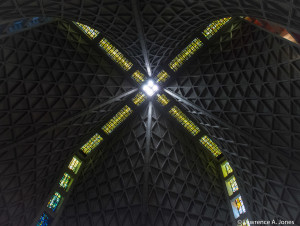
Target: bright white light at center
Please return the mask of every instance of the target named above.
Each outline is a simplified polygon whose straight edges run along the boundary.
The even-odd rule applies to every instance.
[[[148,96],[152,96],[157,90],[158,92],[158,86],[151,80],[150,80],[144,85],[143,85],[142,89],[145,91]]]

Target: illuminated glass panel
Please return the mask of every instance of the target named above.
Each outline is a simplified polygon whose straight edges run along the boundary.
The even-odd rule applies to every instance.
[[[124,70],[128,71],[133,65],[121,52],[106,39],[104,38],[102,38],[99,43],[99,46],[108,54],[110,58],[121,66]]]
[[[230,165],[229,162],[226,161],[221,164],[221,168],[223,173],[223,176],[226,177],[231,173],[233,172],[233,170]]]
[[[236,200],[235,198],[235,203],[239,212],[239,214],[242,214],[246,212],[243,202],[241,196],[239,196]]]
[[[146,95],[140,92],[140,93],[137,94],[132,100],[134,104],[138,106],[145,101],[146,97]]]
[[[210,138],[205,135],[206,136],[203,136],[200,140],[201,144],[205,146],[215,157],[219,156],[221,153],[220,149],[218,147]]]
[[[196,38],[180,53],[169,63],[169,67],[174,71],[176,71],[182,66],[184,62],[188,60],[203,44],[200,39]]]
[[[165,106],[169,103],[169,99],[163,94],[162,95],[158,94],[157,95],[157,100],[161,105]]]
[[[86,144],[81,147],[81,150],[84,152],[82,153],[88,154],[101,143],[103,139],[100,135],[96,133]]]
[[[98,30],[97,32],[97,30],[90,27],[86,25],[82,24],[78,22],[73,22],[90,38],[91,39],[93,39],[98,36],[99,32]]]
[[[250,226],[250,223],[248,219],[243,219],[245,220],[239,221],[240,222],[236,225],[239,226]]]
[[[169,77],[169,75],[164,70],[160,72],[157,76],[157,83],[162,83],[166,81]]]
[[[237,179],[233,176],[231,177],[227,180],[225,181],[227,190],[230,197],[234,192],[236,192],[238,190],[238,186],[236,180]]]
[[[71,170],[76,174],[77,174],[78,170],[79,170],[82,163],[76,156],[74,156],[69,164],[68,168]]]
[[[53,213],[55,211],[57,207],[61,200],[61,195],[57,192],[55,192],[55,193],[50,200],[47,205],[48,208],[52,209]]]
[[[200,130],[185,114],[176,106],[172,107],[169,112],[175,119],[176,117],[177,121],[181,123],[193,136],[197,135],[200,131]]]
[[[49,216],[45,213],[43,213],[37,223],[36,226],[49,226],[51,222],[51,220]]]
[[[242,214],[246,212],[245,207],[243,203],[242,199],[240,195],[238,195],[238,196],[234,198],[231,202],[233,211],[235,218],[237,218]]]
[[[118,126],[133,112],[131,108],[126,105],[107,123],[102,127],[102,130],[107,134],[109,134]]]
[[[66,191],[68,190],[70,185],[71,185],[71,177],[68,173],[64,173],[64,174],[59,183],[60,187],[64,188]]]
[[[218,20],[214,21],[206,27],[204,31],[201,33],[208,39],[209,39],[219,30],[232,18],[230,17],[226,18],[225,18]]]
[[[145,81],[145,75],[143,74],[138,70],[136,71],[132,74],[132,77],[135,81],[139,83],[139,84]]]

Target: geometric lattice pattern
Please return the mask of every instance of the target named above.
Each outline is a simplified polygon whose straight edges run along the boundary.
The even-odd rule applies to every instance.
[[[296,162],[300,159],[299,148],[300,131],[291,125],[300,123],[300,119],[295,110],[299,108],[299,103],[291,100],[300,94],[292,91],[300,89],[298,84],[300,80],[299,61],[300,52],[299,48],[275,35],[266,32],[246,22],[236,22],[231,25],[227,32],[223,32],[215,42],[211,44],[206,51],[199,50],[199,55],[185,66],[181,72],[167,89],[182,96],[196,107],[188,107],[188,112],[198,119],[198,123],[208,130],[211,137],[218,141],[219,147],[227,158],[230,164],[235,170],[237,179],[244,182],[239,184],[239,189],[246,191],[242,199],[249,207],[254,219],[272,219],[277,218],[299,222],[300,212],[295,209],[299,202],[297,187],[300,182],[296,172],[289,174],[288,167],[299,169]],[[287,187],[294,193],[285,192]],[[282,179],[292,177],[290,182]],[[278,172],[281,176],[275,176]],[[285,198],[279,194],[284,194]]]
[[[136,119],[121,130],[116,137],[110,137],[115,141],[102,148],[104,152],[96,155],[79,177],[78,181],[66,205],[58,225],[78,225],[95,223],[105,225],[107,221],[112,225],[143,225],[145,221],[147,225],[160,225],[164,226],[171,225],[176,221],[175,225],[197,225],[197,221],[206,224],[213,222],[220,225],[231,225],[230,216],[230,210],[227,206],[226,192],[223,188],[223,181],[217,165],[211,164],[214,160],[210,153],[201,152],[197,143],[192,141],[182,132],[169,128],[174,123],[166,121],[156,108],[152,108],[151,121],[152,128],[151,132],[150,149],[147,149],[146,139],[148,115],[149,108],[145,108]],[[156,139],[160,139],[160,144],[156,147]],[[186,209],[187,205],[194,208]],[[171,214],[174,210],[178,214]]]
[[[300,225],[299,197],[300,171],[300,105],[299,101],[300,79],[300,47],[245,21],[240,20],[235,16],[251,16],[279,24],[293,33],[299,33],[300,5],[298,1],[226,1],[167,1],[163,0],[143,1],[63,1],[58,4],[52,1],[0,1],[0,11],[2,19],[0,53],[0,225],[31,225],[34,218],[39,225],[51,224],[52,220],[60,220],[57,225],[236,225],[236,220],[231,218],[228,196],[224,182],[232,177],[232,168],[238,185],[238,195],[233,194],[229,201],[235,205],[243,225],[249,224],[250,220],[271,219],[280,219]],[[172,120],[168,121],[170,108],[167,103],[163,108],[155,99],[138,106],[132,103],[139,85],[130,81],[130,77],[136,70],[145,75],[136,77],[138,83],[146,80],[146,71],[155,78],[163,70],[159,77],[165,81],[159,92],[161,96],[165,94],[172,106],[178,106],[200,131],[193,137]],[[116,136],[108,136],[100,129],[126,104],[134,111],[133,118],[116,129]],[[77,21],[97,30],[101,38],[106,37],[109,42],[105,44],[110,56],[99,48],[99,40],[92,31],[91,38],[84,38],[71,21]],[[87,157],[80,149],[98,132],[104,139],[102,152],[95,152]],[[203,46],[187,61],[191,55],[189,51],[176,62],[174,71],[168,65],[196,36],[201,40]],[[215,142],[224,156],[216,158],[204,150],[198,140],[205,135]],[[225,16],[233,18],[216,33],[210,30],[207,34],[215,33],[213,38],[207,39],[202,33],[209,24]],[[227,177],[223,178],[219,166],[224,159],[228,160]],[[52,23],[30,26],[38,18],[51,18]],[[82,165],[71,164],[72,171],[67,167],[74,156]],[[57,191],[61,197],[53,199],[50,209],[46,205]],[[91,142],[87,147],[88,152],[95,148]],[[120,64],[122,71],[112,60]],[[70,177],[64,177],[65,169]],[[160,99],[163,106],[166,99]],[[50,190],[56,185],[58,190]],[[234,201],[242,196],[242,201]],[[15,30],[9,33],[6,28]]]
[[[74,30],[65,22],[54,22],[28,30],[1,39],[0,72],[1,70],[0,93],[0,154],[1,158],[0,169],[1,174],[0,185],[3,192],[0,192],[1,213],[0,218],[0,225],[30,225],[39,212],[42,205],[50,194],[50,191],[54,184],[58,184],[60,179],[58,173],[76,148],[78,149],[95,134],[94,127],[104,124],[104,119],[109,116],[114,109],[118,109],[119,102],[107,102],[111,99],[134,89],[123,74],[120,74],[101,52],[97,52]],[[124,101],[125,97],[120,97],[120,101]]]

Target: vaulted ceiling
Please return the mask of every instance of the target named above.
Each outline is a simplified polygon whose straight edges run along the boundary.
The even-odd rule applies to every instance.
[[[300,47],[243,20],[238,16],[248,16],[265,19],[279,24],[289,30],[299,32],[300,3],[293,1],[248,1],[240,0],[220,1],[216,0],[204,1],[161,0],[153,1],[46,1],[5,0],[0,3],[1,24],[9,24],[21,19],[34,17],[53,18],[49,23],[6,36],[0,34],[0,201],[0,225],[31,225],[40,212],[60,174],[71,156],[121,108],[138,92],[140,86],[130,79],[130,75],[119,67],[89,41],[70,21],[77,21],[95,28],[121,50],[133,63],[135,68],[150,76],[156,76],[160,70],[166,68],[171,59],[213,20],[229,16],[236,18],[210,41],[160,88],[172,102],[177,104],[201,129],[214,139],[233,168],[248,211],[252,219],[261,220],[283,219],[291,220],[300,225],[300,157],[299,153],[300,147]],[[197,142],[169,118],[168,112],[158,106],[154,98],[149,98],[135,111],[133,116],[112,134],[85,164],[61,210],[57,225],[230,225],[234,224],[218,162],[209,152],[205,152]]]

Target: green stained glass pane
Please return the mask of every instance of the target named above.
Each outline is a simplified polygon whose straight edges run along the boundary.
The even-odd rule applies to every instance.
[[[55,211],[57,208],[57,207],[61,200],[61,195],[57,192],[55,192],[55,193],[50,200],[47,205],[48,209],[49,207],[54,213]]]

